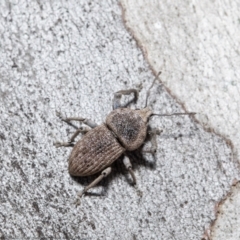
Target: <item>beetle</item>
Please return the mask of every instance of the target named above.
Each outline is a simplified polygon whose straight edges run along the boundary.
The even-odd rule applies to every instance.
[[[142,109],[133,109],[127,108],[132,102],[136,102],[138,98],[138,90],[134,89],[122,90],[115,93],[113,101],[113,109],[107,117],[105,122],[99,125],[88,119],[84,118],[78,118],[74,117],[70,118],[63,118],[58,112],[58,116],[64,121],[71,125],[71,121],[79,121],[90,127],[91,129],[80,127],[73,135],[68,142],[55,142],[56,147],[66,146],[64,147],[74,146],[69,158],[68,160],[69,164],[68,168],[70,175],[79,177],[92,175],[101,172],[101,174],[91,183],[80,192],[75,204],[79,204],[81,196],[91,188],[97,185],[100,181],[111,173],[111,164],[124,154],[123,162],[126,168],[132,177],[133,184],[136,184],[136,178],[132,169],[132,165],[127,155],[127,153],[140,148],[143,144],[148,133],[152,135],[152,145],[150,150],[144,151],[154,154],[157,148],[156,143],[156,136],[162,132],[157,129],[153,129],[151,132],[148,132],[148,122],[150,117],[155,115],[162,116],[183,115],[196,114],[193,113],[154,114],[147,104],[150,90],[161,73],[159,72],[147,92],[145,107]],[[134,93],[134,98],[123,106],[120,102],[122,95],[130,95]],[[81,133],[86,134],[74,145],[74,141],[80,132]]]

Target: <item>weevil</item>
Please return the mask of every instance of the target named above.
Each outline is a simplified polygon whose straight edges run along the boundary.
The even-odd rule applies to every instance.
[[[157,148],[156,141],[156,136],[162,132],[158,129],[154,129],[148,132],[148,122],[150,117],[155,115],[160,116],[185,115],[196,114],[194,113],[185,113],[159,114],[153,113],[151,109],[147,105],[150,90],[159,76],[161,71],[154,80],[147,92],[145,107],[142,109],[133,109],[127,108],[130,104],[137,101],[138,97],[138,90],[134,89],[124,90],[119,91],[114,94],[113,103],[113,111],[106,117],[106,121],[102,124],[98,125],[89,119],[73,117],[69,118],[64,118],[59,114],[58,114],[61,119],[71,125],[71,121],[79,121],[90,127],[90,129],[79,127],[68,142],[56,142],[55,147],[66,146],[73,146],[73,149],[68,160],[69,164],[68,168],[70,175],[79,177],[92,175],[101,172],[99,176],[79,193],[76,202],[78,205],[82,195],[88,191],[91,188],[97,185],[100,181],[111,173],[111,164],[115,161],[123,155],[124,155],[123,162],[126,168],[129,172],[132,178],[134,184],[136,184],[136,178],[132,168],[132,164],[126,154],[139,148],[143,145],[148,133],[152,135],[152,145],[150,149],[144,151],[146,152],[155,153]],[[134,93],[134,98],[126,103],[125,105],[121,105],[121,99],[122,95],[130,95]],[[84,134],[82,138],[74,145],[74,141],[80,132]]]

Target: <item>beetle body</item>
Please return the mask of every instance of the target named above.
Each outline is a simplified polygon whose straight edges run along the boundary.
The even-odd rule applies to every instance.
[[[119,108],[112,111],[106,118],[106,122],[101,125],[94,128],[86,133],[75,145],[69,158],[69,173],[74,176],[88,176],[104,170],[116,160],[126,151],[132,151],[138,149],[144,142],[147,132],[147,122],[149,117],[152,113],[150,109],[146,108],[139,110],[134,110],[127,108]]]
[[[133,151],[141,147],[146,139],[149,118],[154,115],[161,116],[183,115],[196,114],[194,113],[155,114],[147,106],[147,102],[150,90],[160,74],[159,72],[148,91],[145,104],[145,108],[133,110],[126,107],[131,103],[136,101],[138,97],[138,92],[136,89],[122,90],[115,93],[113,101],[113,110],[107,117],[105,122],[99,126],[90,120],[83,118],[67,118],[65,119],[58,114],[61,119],[73,126],[69,121],[79,121],[93,128],[90,131],[79,128],[74,134],[68,142],[63,143],[57,142],[54,146],[72,146],[75,138],[81,132],[86,133],[75,145],[69,157],[69,173],[74,176],[88,176],[100,172],[101,173],[94,181],[84,188],[82,192],[78,196],[76,203],[80,203],[79,199],[83,194],[96,185],[111,172],[111,164],[118,159],[121,155],[125,155],[123,162],[132,177],[134,185],[136,182],[136,178],[130,161],[128,152]],[[156,135],[160,134],[162,132],[157,129],[153,129],[147,133],[149,133],[151,137],[151,149],[143,151],[150,153],[155,154],[157,147]],[[133,92],[134,98],[125,105],[121,105],[121,95],[131,95]]]

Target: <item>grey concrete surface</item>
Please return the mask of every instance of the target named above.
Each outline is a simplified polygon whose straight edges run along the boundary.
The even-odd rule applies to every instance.
[[[0,239],[182,239],[200,239],[206,229],[214,218],[214,206],[228,191],[233,179],[240,176],[237,165],[232,159],[231,149],[220,137],[205,131],[189,117],[153,118],[149,124],[163,129],[162,135],[158,137],[158,149],[155,160],[149,155],[145,155],[145,160],[135,159],[133,163],[138,183],[136,188],[132,186],[127,172],[123,170],[121,161],[116,162],[113,174],[89,192],[93,193],[84,197],[80,206],[76,208],[73,203],[78,191],[91,181],[93,177],[76,180],[69,177],[67,159],[70,153],[70,148],[54,148],[53,143],[59,140],[66,141],[75,130],[59,120],[55,112],[59,111],[68,116],[88,117],[99,123],[103,122],[110,111],[113,93],[120,89],[141,88],[140,97],[137,107],[143,107],[147,89],[154,78],[140,49],[123,25],[121,9],[117,2],[111,1],[38,1],[19,1],[2,1],[0,11],[0,139],[0,175],[1,179],[0,210]],[[155,112],[167,113],[183,111],[181,107],[166,91],[163,85],[157,83],[152,90],[150,105]]]

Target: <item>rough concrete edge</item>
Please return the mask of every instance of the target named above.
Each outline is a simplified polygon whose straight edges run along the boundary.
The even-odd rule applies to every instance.
[[[154,71],[156,70],[152,67],[148,58],[148,53],[146,48],[142,45],[140,41],[129,26],[128,27],[127,21],[125,16],[126,11],[120,1],[119,4],[119,5],[122,11],[122,17],[123,23],[125,27],[130,34],[135,40],[137,45],[142,52],[144,57],[148,64],[150,69],[156,77],[159,71]],[[227,145],[231,148],[233,155],[232,157],[234,162],[238,165],[239,171],[240,169],[240,158],[238,161],[237,156],[234,150],[234,146],[231,140],[225,136],[222,135],[214,130],[213,128],[205,126],[198,120],[193,115],[192,117],[197,124],[200,124],[204,131],[213,133],[218,136],[222,138],[223,138]],[[169,88],[165,86],[163,82],[160,79],[160,81],[164,88],[169,94],[172,98],[173,97],[176,102],[187,112],[186,108],[183,102],[175,96],[175,95]]]
[[[220,215],[220,209],[225,202],[231,195],[233,191],[233,188],[237,186],[236,185],[240,183],[240,180],[234,179],[230,188],[229,192],[227,192],[225,196],[218,202],[215,205],[214,211],[215,215],[215,219],[211,222],[208,228],[206,229],[205,230],[203,237],[202,236],[201,240],[210,240],[212,239],[211,236],[212,229],[214,228],[219,215]]]
[[[215,215],[215,219],[211,222],[208,228],[204,230],[203,236],[201,240],[211,240],[211,238],[210,234],[218,218],[219,214],[219,209],[220,207],[232,193],[232,189],[240,180],[235,179],[234,178],[231,186],[229,190],[224,197],[217,202],[216,202],[214,211]],[[150,69],[156,77],[159,71],[155,71],[153,67],[152,67],[148,58],[148,53],[146,48],[142,45],[140,41],[129,26],[128,26],[126,18],[126,11],[120,0],[119,5],[120,6],[122,13],[122,18],[124,26],[136,42],[137,45],[142,52],[144,57],[148,64]],[[237,166],[240,171],[240,159],[238,160],[236,152],[235,153],[233,142],[228,138],[215,131],[213,128],[205,126],[198,120],[196,118],[193,114],[191,118],[198,124],[202,127],[204,131],[212,133],[223,139],[226,143],[231,149],[232,153],[232,160]],[[187,112],[186,108],[183,102],[175,96],[169,88],[165,86],[160,77],[159,76],[159,80],[162,85],[171,97],[173,97],[176,102]]]

